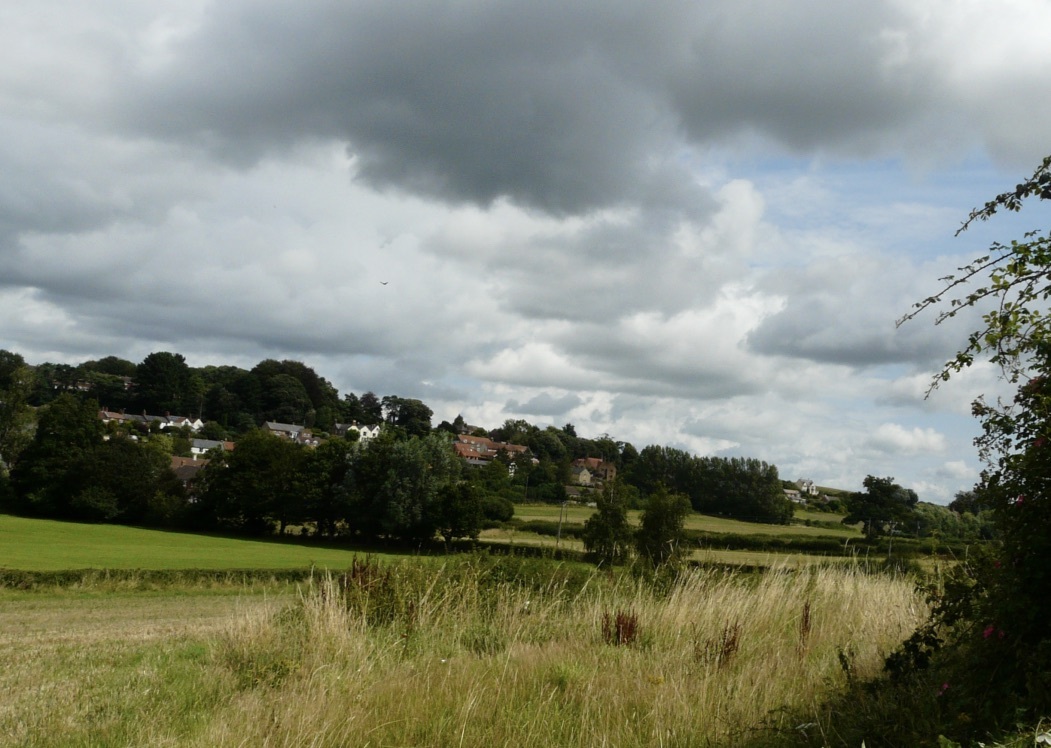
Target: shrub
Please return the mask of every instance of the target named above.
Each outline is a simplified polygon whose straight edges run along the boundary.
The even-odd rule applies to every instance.
[[[488,494],[482,500],[481,506],[483,517],[487,520],[495,522],[508,522],[514,517],[514,505],[510,500],[504,497],[496,495]]]
[[[615,564],[624,561],[630,553],[633,537],[633,532],[628,520],[626,503],[622,496],[617,481],[608,481],[597,500],[597,511],[585,522],[582,537],[589,559],[598,564]]]
[[[686,552],[684,526],[685,519],[691,508],[689,501],[685,496],[670,493],[661,486],[649,499],[641,517],[640,526],[636,535],[636,546],[639,556],[655,567],[667,564],[675,564],[682,560]]]

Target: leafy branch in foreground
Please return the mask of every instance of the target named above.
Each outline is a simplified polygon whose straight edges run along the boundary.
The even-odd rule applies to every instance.
[[[1028,180],[1017,185],[1013,191],[1008,191],[1000,194],[980,208],[973,209],[968,218],[957,232],[957,236],[964,231],[976,220],[986,221],[1002,209],[1014,212],[1020,211],[1024,200],[1035,195],[1044,200],[1051,199],[1051,156],[1046,156]]]
[[[1051,233],[1032,231],[1008,244],[993,242],[988,253],[959,268],[957,273],[939,279],[944,285],[940,291],[915,304],[912,310],[897,321],[899,327],[929,308],[948,305],[938,313],[934,324],[940,324],[967,308],[984,308],[987,302],[994,306],[982,315],[982,328],[970,334],[966,347],[945,364],[927,392],[973,363],[976,356],[989,353],[991,362],[999,366],[1008,381],[1017,382],[1028,368],[1041,342],[1051,338],[1051,321],[1045,303],[1051,295]],[[1025,199],[1035,196],[1042,200],[1051,200],[1051,155],[1041,163],[1030,178],[971,212],[956,234],[963,233],[974,221],[986,221],[1001,210],[1016,212],[1020,210]],[[960,296],[953,296],[966,286],[986,278],[984,284]]]
[[[1000,545],[959,565],[933,600],[932,618],[888,662],[889,669],[905,673],[937,663],[947,679],[940,700],[946,712],[969,713],[973,730],[998,731],[1017,719],[1034,721],[1051,712],[1051,572],[1046,562],[1051,550],[1051,391],[1051,319],[1046,306],[1051,293],[1051,236],[1031,232],[1007,245],[995,242],[989,253],[945,279],[943,291],[920,302],[898,324],[910,320],[929,307],[949,304],[936,318],[936,324],[956,315],[960,310],[990,303],[994,307],[982,316],[983,327],[969,336],[967,347],[944,366],[931,388],[972,363],[978,354],[987,355],[1009,381],[1019,386],[1013,402],[989,406],[980,397],[972,406],[984,432],[974,441],[986,466],[975,492],[983,504],[990,506],[999,531]],[[973,211],[959,231],[1002,210],[1018,211],[1027,197],[1051,200],[1051,157],[1045,159],[1030,179]],[[958,298],[949,298],[966,284],[988,275],[988,283]]]

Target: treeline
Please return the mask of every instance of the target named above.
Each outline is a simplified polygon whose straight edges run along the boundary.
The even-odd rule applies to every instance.
[[[598,457],[614,465],[629,507],[638,508],[663,486],[669,491],[686,497],[694,511],[765,523],[788,523],[793,515],[793,506],[786,496],[776,467],[758,459],[697,456],[673,447],[650,445],[639,451],[629,442],[617,441],[606,435],[593,439],[578,437],[573,426],[539,428],[522,420],[509,420],[491,433],[494,439],[524,445],[556,474],[553,480],[542,470],[533,490],[529,494],[532,499],[557,502],[564,498],[558,493],[567,480],[559,480],[557,473],[560,466],[568,475],[568,467],[572,460],[584,457]]]
[[[364,445],[337,438],[311,448],[257,428],[242,436],[233,452],[215,451],[189,488],[171,471],[171,435],[155,433],[145,440],[125,434],[106,435],[94,401],[64,392],[40,411],[36,433],[0,486],[0,509],[27,516],[202,530],[234,530],[257,534],[283,533],[292,525],[316,535],[416,541],[476,537],[486,521],[506,521],[514,514],[511,502],[488,494],[456,455],[448,438],[440,433],[398,439],[392,431]]]
[[[993,539],[996,531],[989,508],[978,495],[971,491],[960,492],[947,508],[919,501],[916,492],[899,485],[890,477],[883,478],[870,475],[863,480],[865,491],[848,494],[845,500],[846,515],[840,522],[850,525],[860,524],[867,538],[891,536],[968,541]]]
[[[668,447],[648,446],[641,452],[629,471],[629,482],[645,495],[651,495],[662,485],[687,497],[694,511],[708,514],[723,515],[745,520],[773,523],[788,523],[793,515],[793,506],[786,497],[776,467],[756,459],[708,457],[694,456],[683,450]]]
[[[368,391],[359,397],[351,392],[342,397],[333,385],[300,361],[265,359],[249,370],[233,366],[190,367],[180,353],[154,352],[138,364],[112,356],[76,365],[45,363],[27,368],[29,375],[27,403],[38,407],[46,404],[63,392],[74,392],[94,399],[107,410],[158,415],[173,414],[199,418],[208,424],[207,438],[224,439],[245,433],[267,421],[296,424],[331,432],[336,423],[355,421],[368,425],[383,423],[386,413],[411,428],[426,419],[429,432],[430,409],[418,408],[419,401],[408,401],[395,397],[381,398]],[[4,351],[0,353],[0,374],[25,365],[20,355]]]
[[[334,386],[302,362],[265,360],[249,370],[231,366],[190,367],[179,353],[153,352],[138,364],[111,356],[74,366],[47,363],[29,367],[20,355],[0,350],[0,489],[6,509],[34,515],[169,526],[179,524],[257,529],[307,524],[324,534],[347,532],[417,537],[430,522],[440,531],[432,495],[418,503],[432,508],[407,511],[404,530],[392,517],[402,517],[394,507],[387,519],[363,498],[364,482],[352,491],[341,471],[372,453],[333,436],[337,423],[381,424],[387,446],[443,433],[446,446],[451,435],[468,433],[528,447],[530,455],[502,455],[485,467],[467,469],[458,459],[459,473],[447,483],[469,485],[492,517],[506,512],[507,502],[534,501],[557,503],[566,500],[572,462],[579,458],[598,458],[615,467],[628,504],[640,508],[661,487],[686,497],[694,510],[760,522],[788,522],[793,514],[774,466],[755,459],[698,457],[672,447],[648,446],[641,450],[605,434],[594,439],[579,436],[572,424],[542,427],[514,418],[491,431],[465,423],[462,417],[432,426],[432,410],[420,400],[390,395],[339,393]],[[182,415],[204,421],[199,438],[237,441],[235,453],[215,456],[217,463],[203,474],[190,496],[169,470],[171,455],[188,456],[192,433],[137,424],[138,433],[101,425],[97,417],[98,407],[135,413]],[[266,421],[305,425],[321,438],[322,446],[313,451],[265,442],[256,431]],[[408,468],[388,467],[400,480],[412,483]],[[404,494],[383,493],[398,507],[405,505]],[[229,484],[242,472],[241,484]]]
[[[425,543],[438,535],[447,542],[459,538],[476,538],[485,523],[512,519],[513,504],[486,492],[454,452],[448,439],[440,434],[398,439],[389,433],[360,446],[343,440],[331,440],[311,449],[258,430],[249,433],[232,452],[222,453],[204,469],[198,499],[193,507],[192,518],[199,526],[220,526],[265,533],[275,528],[280,534],[290,525],[314,528],[314,534],[329,537],[350,535],[364,540],[387,539]]]

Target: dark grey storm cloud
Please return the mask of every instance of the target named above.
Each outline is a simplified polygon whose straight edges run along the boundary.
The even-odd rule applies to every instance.
[[[172,48],[169,61],[134,73],[114,88],[120,119],[125,125],[167,138],[201,144],[234,161],[248,161],[309,138],[342,138],[358,162],[358,176],[372,185],[485,204],[502,197],[562,215],[616,203],[696,205],[696,193],[676,152],[686,141],[703,144],[751,130],[801,150],[850,143],[874,130],[895,130],[908,123],[925,95],[923,72],[911,67],[908,79],[893,65],[899,20],[889,4],[850,2],[820,8],[763,0],[742,8],[739,2],[668,0],[644,4],[624,2],[435,3],[421,0],[390,4],[349,0],[317,0],[295,3],[230,0],[209,6],[198,30]]]
[[[669,138],[671,124],[648,91],[622,74],[609,54],[619,52],[599,38],[609,26],[583,6],[574,10],[562,3],[484,4],[325,2],[296,3],[223,2],[211,7],[199,33],[190,38],[167,67],[129,83],[124,102],[126,120],[151,132],[208,145],[234,159],[251,159],[306,137],[344,138],[359,163],[359,176],[374,185],[391,186],[442,198],[488,202],[504,196],[561,213],[642,196],[667,181],[686,181],[674,164],[647,165],[655,142]]]
[[[691,19],[695,24],[687,53],[672,74],[670,89],[675,109],[693,139],[703,142],[719,135],[738,137],[743,125],[802,152],[842,147],[854,152],[881,144],[886,132],[897,133],[921,114],[930,99],[931,73],[913,58],[907,70],[902,64],[907,53],[906,19],[892,3],[852,2],[817,4],[761,0],[748,4],[744,13],[739,2],[705,3]]]

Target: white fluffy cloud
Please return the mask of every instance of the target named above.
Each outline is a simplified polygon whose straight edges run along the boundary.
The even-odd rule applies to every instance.
[[[868,446],[880,451],[892,454],[940,454],[944,452],[946,447],[946,440],[944,435],[931,428],[914,428],[910,429],[894,423],[886,423],[879,426],[866,442]]]

